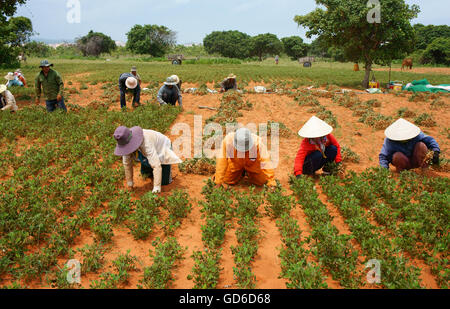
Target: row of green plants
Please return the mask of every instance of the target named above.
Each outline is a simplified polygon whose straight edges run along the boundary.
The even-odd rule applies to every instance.
[[[0,278],[27,283],[34,280],[41,281],[44,275],[52,276],[57,270],[57,260],[69,258],[70,249],[80,237],[82,231],[88,231],[99,244],[112,243],[114,226],[122,223],[124,218],[128,219],[130,208],[144,208],[137,203],[131,203],[129,192],[121,190],[124,174],[119,157],[114,156],[115,141],[112,136],[115,128],[121,125],[133,126],[138,125],[144,128],[154,129],[163,132],[167,130],[180,111],[179,108],[147,106],[136,112],[125,113],[108,111],[104,108],[95,109],[88,107],[66,113],[56,112],[48,114],[43,107],[34,106],[25,108],[14,114],[0,113],[0,128],[1,152],[3,159],[0,164],[0,253]]]
[[[359,252],[353,248],[350,235],[341,235],[332,222],[333,219],[329,212],[326,205],[320,200],[313,181],[310,177],[305,177],[295,178],[291,177],[291,188],[302,207],[307,218],[308,222],[312,229],[311,235],[307,238],[307,242],[311,245],[313,253],[324,267],[324,271],[329,271],[334,279],[338,281],[344,288],[357,288],[361,286],[361,275],[358,269],[359,263],[358,258]]]
[[[235,195],[237,203],[236,209],[236,213],[238,220],[238,227],[235,233],[237,238],[238,246],[231,246],[231,251],[234,256],[235,267],[233,269],[234,277],[236,280],[238,288],[243,289],[252,289],[256,288],[256,277],[252,270],[251,265],[258,251],[259,231],[257,219],[261,216],[258,211],[259,206],[263,203],[264,194],[255,192],[255,188],[253,186],[246,194],[240,193],[236,193]]]
[[[307,249],[308,244],[305,237],[302,237],[302,232],[296,220],[291,215],[291,211],[296,207],[296,202],[291,196],[285,195],[282,188],[279,185],[274,191],[266,193],[266,203],[265,207],[266,215],[274,219],[281,235],[283,245],[279,248],[280,252],[279,255],[281,266],[281,271],[280,278],[287,279],[286,287],[289,289],[310,289],[329,288],[325,281],[326,277],[321,272],[322,263],[309,260],[312,255],[311,249]]]
[[[447,178],[440,177],[428,179],[422,179],[416,174],[410,171],[402,173],[398,179],[389,177],[388,172],[383,170],[371,170],[359,176],[368,184],[374,188],[375,197],[379,199],[373,212],[378,223],[386,227],[386,233],[394,237],[397,242],[397,245],[414,257],[424,260],[431,268],[441,288],[447,288],[450,277],[448,258],[448,231],[450,227],[448,209],[449,182]]]
[[[204,251],[195,251],[192,256],[194,260],[195,264],[190,275],[188,275],[188,280],[193,280],[195,289],[213,289],[217,288],[221,271],[220,262],[222,255],[222,246],[224,242],[226,228],[231,223],[226,223],[233,218],[235,210],[233,206],[233,201],[231,193],[223,188],[216,188],[214,182],[210,178],[202,190],[205,200],[200,202],[202,215],[202,219],[206,219],[206,224],[201,226]]]
[[[411,261],[404,256],[404,253],[398,245],[398,240],[393,239],[384,233],[384,229],[372,223],[374,214],[379,206],[374,198],[374,188],[368,184],[359,177],[355,173],[351,172],[343,179],[333,176],[321,179],[320,183],[329,200],[335,204],[344,218],[351,231],[353,236],[358,242],[362,250],[362,254],[365,258],[364,263],[374,259],[380,261],[381,271],[381,281],[380,286],[386,288],[409,289],[421,288],[420,271],[417,267],[411,265]]]
[[[358,121],[376,129],[381,130],[387,128],[393,121],[393,117],[383,115],[373,109],[381,106],[381,102],[376,99],[369,100],[364,102],[360,101],[356,94],[352,93],[345,93],[343,94],[337,94],[332,98],[333,102],[341,106],[348,108],[353,111],[353,117],[360,117]]]

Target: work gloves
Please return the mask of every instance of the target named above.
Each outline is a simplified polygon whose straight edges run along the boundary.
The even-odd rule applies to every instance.
[[[439,165],[439,164],[440,158],[439,160],[440,153],[437,151],[435,151],[433,157],[432,163],[435,165]]]

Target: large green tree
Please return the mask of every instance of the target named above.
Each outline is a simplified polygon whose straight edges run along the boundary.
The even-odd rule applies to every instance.
[[[237,31],[215,31],[205,37],[203,41],[205,49],[209,54],[219,54],[225,57],[234,58],[244,59],[250,57],[252,49],[252,41],[251,37],[247,34]]]
[[[168,28],[164,26],[154,25],[135,25],[127,34],[128,39],[126,47],[133,52],[139,54],[149,54],[155,57],[161,57],[173,47],[175,46],[176,42],[176,33]]]
[[[94,32],[91,30],[87,35],[77,39],[77,48],[82,52],[84,56],[93,56],[98,57],[102,53],[109,53],[116,49],[116,43],[108,36],[102,33],[98,32]]]
[[[450,38],[442,37],[435,39],[432,43],[428,45],[422,57],[422,63],[443,64],[449,66],[450,64]]]
[[[407,5],[404,0],[382,0],[382,6],[377,8],[368,4],[367,0],[316,0],[316,4],[324,6],[304,16],[297,16],[293,19],[301,26],[308,28],[307,37],[318,36],[331,46],[342,48],[348,61],[357,62],[362,61],[365,65],[365,76],[363,82],[363,87],[367,87],[373,63],[386,65],[413,49],[414,41],[414,30],[409,21],[418,16],[419,9],[417,5]],[[380,12],[380,20],[375,19]],[[378,1],[372,0],[369,4]]]
[[[252,37],[252,48],[251,53],[259,58],[261,62],[264,55],[275,55],[281,53],[283,50],[283,46],[281,42],[275,34],[265,33],[267,34],[262,34]]]
[[[298,36],[293,36],[289,37],[286,37],[281,39],[284,49],[285,53],[294,60],[296,60],[307,55],[308,48],[308,44],[304,43],[302,38]]]
[[[450,38],[450,26],[446,25],[428,25],[426,26],[422,24],[415,24],[414,26],[416,43],[414,48],[418,49],[423,50],[427,48],[429,44],[431,44],[435,39],[440,38]]]
[[[5,67],[13,67],[18,65],[16,58],[19,51],[18,47],[12,46],[20,39],[13,31],[9,22],[8,18],[13,16],[16,12],[18,5],[24,4],[27,0],[0,0],[0,66]],[[23,25],[17,19],[18,24]]]

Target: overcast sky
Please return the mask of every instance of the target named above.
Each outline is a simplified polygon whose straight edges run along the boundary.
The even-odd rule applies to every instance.
[[[215,0],[79,0],[81,9],[80,23],[69,23],[66,18],[70,9],[66,7],[69,2],[78,0],[28,0],[26,5],[20,6],[16,16],[25,16],[31,19],[38,38],[61,40],[72,40],[77,37],[84,35],[91,29],[97,32],[102,32],[110,36],[115,40],[126,42],[126,33],[136,24],[151,24],[164,25],[177,32],[178,43],[201,43],[204,37],[212,31],[220,30],[238,30],[253,35],[270,32],[276,34],[280,38],[293,35],[299,35],[304,38],[305,30],[297,26],[293,19],[295,15],[303,15],[313,10],[317,6],[313,0]],[[418,4],[422,10],[419,16],[413,23],[433,24],[437,25],[450,23],[448,0],[407,0],[407,4]]]

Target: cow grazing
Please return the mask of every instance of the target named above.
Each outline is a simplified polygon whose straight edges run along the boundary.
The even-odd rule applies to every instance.
[[[411,58],[407,58],[403,60],[402,67],[402,71],[405,67],[410,69],[411,71],[413,66],[413,61]]]

